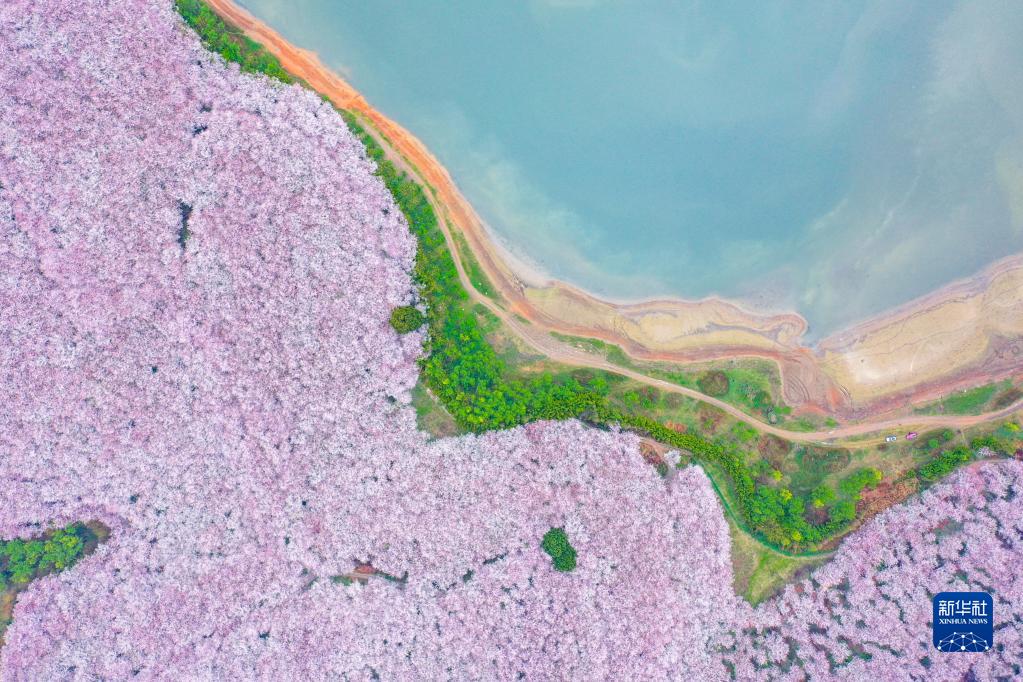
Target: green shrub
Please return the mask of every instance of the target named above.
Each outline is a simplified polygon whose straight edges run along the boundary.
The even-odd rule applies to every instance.
[[[26,540],[17,538],[7,541],[0,541],[0,584],[23,584],[44,574],[69,568],[81,557],[85,546],[84,538],[88,532],[82,524],[75,524],[66,528],[54,530],[41,538]]]
[[[544,536],[542,542],[542,547],[547,553],[553,557],[559,556],[567,550],[570,546],[566,532],[561,528],[551,528]]]
[[[942,478],[959,466],[968,462],[973,458],[970,450],[962,445],[951,450],[943,452],[935,459],[919,467],[917,471],[918,477],[925,483],[932,483]]]
[[[997,452],[1004,452],[1009,449],[1006,443],[1003,442],[992,434],[987,436],[979,437],[975,438],[970,441],[970,448],[975,451],[985,447]]]
[[[861,468],[845,478],[839,483],[839,490],[842,494],[855,500],[860,499],[860,493],[867,488],[874,488],[882,479],[882,474],[878,469],[872,468]]]
[[[856,507],[854,502],[850,500],[841,500],[832,507],[830,514],[831,523],[845,524],[854,520],[856,516]]]
[[[556,570],[562,572],[571,572],[577,565],[575,549],[571,549],[560,556],[553,558],[553,565]]]
[[[413,306],[402,306],[394,309],[390,316],[390,325],[400,334],[407,334],[420,328],[425,322],[425,318],[421,312]]]
[[[576,567],[576,552],[569,542],[565,531],[561,528],[551,528],[543,537],[541,545],[545,552],[551,556],[553,565],[556,570],[563,572],[569,572]]]

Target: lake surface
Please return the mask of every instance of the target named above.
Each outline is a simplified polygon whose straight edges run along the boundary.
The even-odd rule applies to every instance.
[[[497,237],[513,251],[555,277],[613,299],[720,294],[766,309],[795,309],[808,317],[814,338],[919,296],[1023,247],[1023,2],[616,2],[596,0],[458,1],[243,0],[243,5],[297,45],[316,51],[382,111],[418,135],[444,164]]]

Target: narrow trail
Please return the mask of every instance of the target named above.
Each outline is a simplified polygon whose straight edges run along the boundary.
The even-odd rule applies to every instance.
[[[609,371],[662,390],[687,396],[718,408],[761,432],[799,443],[830,443],[838,440],[876,434],[875,438],[855,441],[860,446],[881,442],[888,433],[902,437],[901,431],[941,428],[961,429],[1008,416],[1023,408],[1023,400],[996,411],[977,415],[950,415],[906,416],[860,423],[824,430],[803,432],[791,431],[761,420],[726,402],[694,390],[617,365],[556,340],[549,332],[558,330],[536,321],[524,324],[515,314],[479,292],[472,284],[449,226],[449,221],[459,226],[473,219],[471,207],[452,189],[455,183],[419,140],[372,107],[359,92],[321,63],[314,53],[294,47],[275,32],[230,0],[207,0],[208,4],[223,18],[263,45],[279,59],[285,70],[303,80],[315,91],[330,98],[336,106],[349,110],[358,117],[392,162],[423,185],[427,198],[434,210],[455,264],[460,282],[473,301],[486,307],[531,348],[553,360],[569,365]],[[488,261],[488,253],[473,248],[484,271],[492,277],[495,264]],[[474,235],[467,232],[465,236],[473,247]],[[403,143],[400,149],[392,143],[391,137]],[[431,175],[424,175],[420,168],[430,169]]]

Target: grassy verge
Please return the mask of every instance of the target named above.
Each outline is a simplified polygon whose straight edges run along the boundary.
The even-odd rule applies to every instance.
[[[940,400],[915,410],[919,414],[940,414],[973,415],[1004,408],[1023,398],[1023,387],[1017,386],[1010,380],[993,383],[954,393]]]
[[[463,235],[459,233],[449,224],[449,232],[457,245],[460,255],[460,259],[473,286],[481,294],[495,301],[502,299],[487,277]]]

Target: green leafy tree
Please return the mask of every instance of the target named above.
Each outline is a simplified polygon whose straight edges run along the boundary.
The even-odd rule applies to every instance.
[[[561,528],[551,528],[543,537],[541,545],[545,552],[551,556],[553,565],[556,570],[563,572],[571,572],[576,566],[576,550],[570,545],[566,532]]]
[[[832,507],[830,513],[830,517],[832,522],[840,524],[846,524],[854,520],[856,516],[856,506],[854,502],[850,500],[841,500]]]
[[[973,456],[970,450],[962,445],[939,454],[937,458],[919,467],[916,473],[923,483],[932,483],[942,478],[958,467],[972,460]]]
[[[810,493],[810,500],[814,507],[820,508],[826,506],[835,500],[835,493],[833,489],[825,485],[820,485]]]
[[[421,312],[413,306],[402,306],[394,309],[390,316],[390,325],[400,334],[407,334],[420,328],[425,322],[425,318]]]
[[[839,490],[842,494],[855,500],[860,499],[862,491],[869,488],[874,488],[882,480],[883,476],[882,472],[875,468],[862,468],[857,470],[842,480],[839,484]]]

